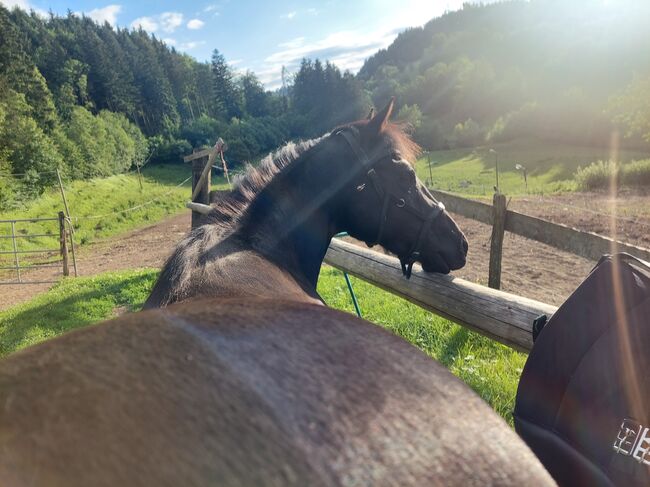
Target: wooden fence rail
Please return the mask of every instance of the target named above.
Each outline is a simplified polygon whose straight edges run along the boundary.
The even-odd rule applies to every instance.
[[[520,351],[529,351],[532,346],[532,331],[533,321],[539,316],[544,314],[549,317],[556,311],[556,307],[530,299],[492,289],[457,278],[438,274],[426,273],[416,266],[409,281],[403,277],[399,261],[395,258],[336,239],[331,243],[325,258],[325,262],[383,289],[406,299],[421,307],[469,328]]]
[[[581,231],[565,225],[554,223],[510,210],[506,210],[505,230],[537,241],[591,260],[598,261],[605,253],[626,252],[646,261],[650,261],[650,250],[622,242],[590,232]],[[493,226],[493,209],[492,205],[464,198],[440,190],[431,190],[432,194],[443,202],[449,211],[481,222]]]

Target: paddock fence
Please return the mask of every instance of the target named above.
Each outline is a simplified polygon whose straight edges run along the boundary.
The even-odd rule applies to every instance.
[[[4,227],[0,232],[0,285],[27,284],[41,284],[58,282],[53,277],[58,277],[56,269],[60,269],[61,275],[66,276],[70,275],[70,265],[69,252],[72,242],[69,221],[62,211],[55,217],[0,220],[0,227]],[[51,238],[58,235],[59,248],[47,248],[40,242],[47,241],[51,242]],[[50,272],[42,273],[33,271],[44,269],[54,269]],[[73,260],[73,269],[76,276],[76,265]]]
[[[596,262],[605,254],[625,252],[646,261],[650,261],[650,250],[591,232],[584,231],[507,209],[506,196],[497,192],[493,198],[493,205],[465,198],[441,190],[430,190],[435,197],[443,201],[448,211],[480,222],[492,226],[492,233],[490,251],[489,286],[499,290],[504,235],[505,231],[530,239]]]

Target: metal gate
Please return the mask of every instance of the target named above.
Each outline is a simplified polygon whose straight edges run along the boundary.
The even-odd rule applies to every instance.
[[[69,276],[68,248],[73,246],[70,233],[66,228],[68,222],[62,211],[57,217],[49,218],[39,218],[0,220],[0,285],[17,284],[33,284],[54,283],[58,281],[56,273],[43,277],[42,273],[38,273],[34,278],[30,278],[31,271],[48,268],[61,269],[61,276]],[[40,248],[39,242],[45,240],[51,242],[52,238],[57,238],[59,244],[58,248]],[[74,270],[76,276],[76,264]]]

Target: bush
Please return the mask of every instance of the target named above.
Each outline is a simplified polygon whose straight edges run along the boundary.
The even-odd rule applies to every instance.
[[[595,162],[584,168],[579,167],[574,177],[580,190],[590,190],[608,188],[613,182],[617,185],[636,186],[646,186],[650,187],[650,159],[635,161],[622,165],[611,161],[601,161]]]
[[[453,147],[473,147],[481,144],[485,139],[485,133],[479,124],[470,118],[463,123],[459,123],[455,125],[450,142]]]
[[[650,187],[650,159],[645,159],[647,160],[634,161],[622,166],[621,183],[630,186],[643,186]]]
[[[591,190],[609,187],[612,180],[618,181],[620,165],[612,161],[601,161],[603,160],[592,163],[585,168],[579,167],[574,177],[580,189],[585,190]]]

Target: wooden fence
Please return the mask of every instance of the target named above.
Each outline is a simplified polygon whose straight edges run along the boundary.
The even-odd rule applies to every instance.
[[[403,277],[399,261],[395,258],[336,239],[331,242],[325,258],[325,262],[343,271],[347,272],[389,292],[402,297],[425,309],[478,332],[520,351],[528,351],[532,346],[532,331],[533,321],[541,315],[551,316],[558,308],[547,304],[483,286],[448,275],[423,272],[420,267],[415,268],[409,281]]]
[[[432,194],[443,202],[449,211],[478,221],[493,226],[490,261],[490,273],[489,282],[491,287],[498,288],[502,255],[503,232],[507,231],[548,245],[561,250],[592,260],[597,261],[604,254],[619,252],[626,252],[643,260],[650,261],[650,250],[593,233],[583,231],[561,224],[553,223],[542,219],[506,209],[505,196],[501,194],[495,195],[493,205],[465,198],[443,191],[431,190]]]
[[[191,154],[182,159],[187,163],[192,162],[192,191],[191,200],[186,205],[192,212],[191,228],[196,228],[200,223],[202,215],[207,214],[210,210],[209,204],[210,202],[211,172],[216,156],[224,150],[225,144],[223,140],[219,138],[214,147]],[[227,169],[224,162],[223,172],[227,175]]]

